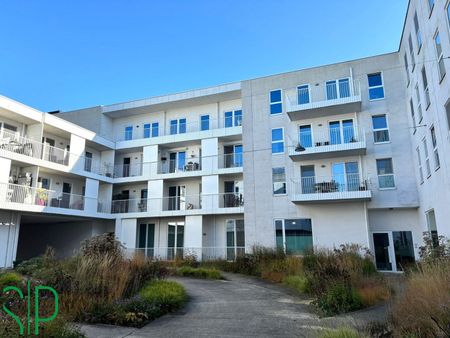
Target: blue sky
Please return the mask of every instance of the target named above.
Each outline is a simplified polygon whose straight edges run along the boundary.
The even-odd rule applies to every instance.
[[[162,1],[140,0],[104,0],[50,1],[0,0],[0,93],[44,111],[65,110],[118,102],[213,85],[389,52],[397,50],[407,4],[407,0],[227,0],[166,0]]]

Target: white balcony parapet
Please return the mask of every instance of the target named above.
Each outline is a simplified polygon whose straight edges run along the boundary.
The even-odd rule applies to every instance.
[[[297,202],[326,201],[332,201],[359,200],[367,200],[371,198],[370,179],[364,179],[357,173],[353,174],[326,176],[318,176],[304,177],[297,181],[292,181],[292,201]]]
[[[337,106],[361,102],[361,90],[359,81],[348,78],[334,81],[327,81],[327,82],[314,85],[302,85],[292,88],[286,90],[285,99],[286,111],[291,117],[291,119],[295,119],[290,113],[311,110],[320,109],[328,107]]]
[[[7,207],[15,204],[26,205],[33,205],[54,208],[60,208],[76,210],[84,210],[86,199],[90,199],[81,195],[58,192],[50,190],[8,183],[0,183],[0,204],[7,208]]]
[[[229,247],[159,247],[137,248],[127,248],[126,251],[127,256],[140,255],[150,259],[167,260],[173,260],[176,258],[195,256],[197,260],[205,261],[222,259],[231,261],[236,259],[236,258],[245,254],[245,247],[235,246],[231,246]]]
[[[179,123],[175,125],[171,125],[169,120],[164,129],[160,122],[157,133],[151,129],[146,135],[143,131],[138,134],[135,129],[131,132],[126,132],[125,130],[117,136],[115,140],[116,142],[127,141],[165,136],[172,136],[176,135],[220,129],[242,126],[242,116],[233,117],[232,119],[226,120],[208,119],[210,120],[201,120],[193,122]]]
[[[312,158],[316,155],[323,154],[337,155],[347,151],[351,155],[358,155],[365,154],[366,150],[366,145],[365,130],[350,126],[335,129],[331,128],[327,128],[322,130],[311,130],[299,132],[298,140],[294,141],[289,137],[288,150],[289,156],[294,159],[298,157],[299,159]],[[327,157],[326,156],[315,156],[318,157]]]

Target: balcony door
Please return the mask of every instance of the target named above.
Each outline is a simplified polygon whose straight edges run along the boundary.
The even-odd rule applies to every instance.
[[[329,130],[330,144],[334,145],[337,144],[348,143],[355,142],[355,134],[353,120],[348,118],[347,120],[337,121],[329,121]]]
[[[130,170],[131,158],[129,157],[125,157],[127,158],[123,158],[123,173],[123,177],[129,177],[130,175]]]
[[[343,98],[350,97],[351,95],[350,79],[349,78],[345,78],[343,79],[328,81],[326,83],[326,94],[327,100],[334,100],[339,98]]]
[[[63,182],[63,187],[62,191],[63,193],[61,201],[61,204],[60,204],[62,208],[69,208],[72,189],[72,185],[71,183]]]
[[[414,247],[411,231],[390,231],[388,232],[376,232],[372,234],[377,269],[387,271],[403,271],[407,265],[414,264],[415,260]]]
[[[93,155],[91,152],[87,152],[86,150],[85,155],[85,171],[90,172],[91,172],[92,167],[92,163]]]
[[[169,260],[173,259],[178,256],[179,257],[183,257],[184,237],[184,228],[185,222],[168,222],[168,250],[167,255]]]
[[[312,130],[311,125],[303,125],[299,127],[299,144],[303,147],[305,148],[312,147],[313,142],[312,141]]]
[[[153,257],[154,255],[154,246],[155,224],[139,224],[138,233],[137,244],[138,252],[145,255],[147,257]]]
[[[224,184],[224,207],[228,208],[229,207],[237,207],[242,206],[244,202],[243,197],[243,181],[225,181]]]
[[[168,188],[169,194],[169,199],[168,204],[169,202],[168,209],[171,210],[185,210],[186,206],[186,187],[184,186],[172,186]]]
[[[315,191],[315,186],[316,182],[315,177],[315,170],[314,165],[304,165],[306,166],[301,166],[300,171],[301,169],[301,193],[303,194],[307,194],[314,193]]]
[[[225,168],[227,168],[242,167],[243,163],[243,149],[242,145],[238,144],[240,145],[228,145],[224,146],[224,160]]]
[[[45,137],[43,137],[42,140],[44,144],[44,150],[45,148],[44,155],[44,159],[52,162],[56,162],[56,159],[54,155],[55,140]]]
[[[336,190],[341,192],[346,191],[357,191],[360,186],[360,182],[358,162],[341,162],[339,163],[333,163],[332,168],[332,175],[333,181],[335,185]]]
[[[182,171],[180,172],[184,171],[186,164],[186,154],[183,150],[182,152],[173,152],[169,154],[169,172],[172,173]]]

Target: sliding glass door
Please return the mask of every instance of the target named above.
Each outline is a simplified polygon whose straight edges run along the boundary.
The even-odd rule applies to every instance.
[[[183,257],[184,239],[184,228],[185,222],[168,222],[168,250],[167,255],[169,260],[173,259],[177,257]]]

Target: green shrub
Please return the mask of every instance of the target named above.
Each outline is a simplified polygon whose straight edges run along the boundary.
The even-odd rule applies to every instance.
[[[320,335],[319,333],[319,338],[361,338],[365,336],[360,335],[357,331],[351,328],[344,327],[344,328],[324,330]]]
[[[358,294],[352,287],[345,284],[340,283],[336,283],[336,284],[329,286],[328,289],[318,296],[318,299],[314,302],[318,307],[325,315],[329,316],[356,310],[362,308],[362,302]]]
[[[184,304],[187,299],[187,296],[184,288],[179,283],[172,281],[156,280],[147,284],[139,293],[142,298],[146,301],[160,306],[161,310],[165,312],[170,312],[178,309]]]
[[[13,272],[2,272],[4,273],[0,273],[0,293],[1,293],[4,287],[11,286],[18,286],[22,281],[22,277],[20,274]]]
[[[305,276],[301,276],[296,275],[292,276],[288,276],[284,278],[283,283],[290,288],[300,293],[309,293],[310,291],[310,286],[309,281]]]
[[[213,269],[201,268],[195,268],[188,266],[183,266],[177,270],[177,274],[181,276],[188,277],[207,279],[221,279],[222,277],[220,273],[221,272],[216,269],[212,268]]]

